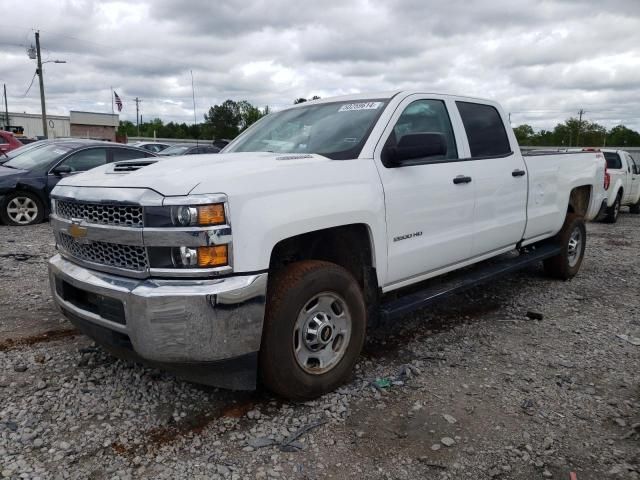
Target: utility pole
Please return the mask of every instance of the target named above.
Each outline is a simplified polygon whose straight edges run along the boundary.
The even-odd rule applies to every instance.
[[[143,101],[137,97],[135,98],[136,108],[136,116],[137,134],[138,138],[140,135],[139,125],[140,121],[139,112],[139,103]]]
[[[43,133],[44,138],[48,138],[47,121],[46,115],[45,98],[42,66],[39,31],[36,31],[35,34],[36,49],[37,59],[37,73],[39,77],[39,80],[41,103]]]
[[[582,122],[582,118],[583,116],[586,112],[582,109],[580,109],[578,113],[579,113],[579,118],[578,129],[577,133],[576,146],[579,146],[580,138],[580,133]]]
[[[6,122],[4,126],[6,128],[8,128],[10,123],[9,120],[9,114],[8,110],[7,99],[6,84],[4,84],[4,94],[5,114],[5,120]]]

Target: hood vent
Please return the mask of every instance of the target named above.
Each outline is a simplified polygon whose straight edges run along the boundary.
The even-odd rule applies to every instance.
[[[289,160],[306,159],[313,158],[313,155],[307,154],[300,154],[296,155],[292,155],[280,156],[276,157],[276,160]]]
[[[114,173],[126,173],[136,171],[146,166],[156,163],[156,160],[147,160],[141,161],[137,160],[135,161],[130,161],[118,162],[114,164],[112,171]]]

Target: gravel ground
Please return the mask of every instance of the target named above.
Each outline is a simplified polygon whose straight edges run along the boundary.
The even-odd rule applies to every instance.
[[[224,391],[189,384],[162,372],[114,359],[81,335],[77,335],[54,309],[48,293],[45,259],[54,251],[48,225],[17,229],[0,226],[0,476],[7,478],[149,478],[242,479],[246,478],[483,479],[568,479],[571,471],[580,479],[640,479],[640,346],[630,343],[640,336],[639,255],[640,216],[624,214],[616,225],[588,224],[588,249],[581,273],[570,283],[547,280],[539,266],[444,301],[432,309],[408,316],[393,325],[372,330],[352,381],[336,392],[303,404],[284,403],[264,392],[244,393]],[[542,319],[529,319],[527,312],[542,314]]]
[[[27,227],[11,227],[0,224],[0,310],[2,317],[0,328],[0,342],[12,340],[17,340],[46,334],[50,331],[57,331],[64,325],[70,328],[68,323],[58,313],[50,296],[48,278],[46,274],[46,262],[55,252],[55,242],[48,223]]]

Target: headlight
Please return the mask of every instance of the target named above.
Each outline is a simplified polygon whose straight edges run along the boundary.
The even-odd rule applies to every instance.
[[[144,236],[152,275],[161,276],[212,276],[231,272],[233,265],[233,251],[231,235],[231,227],[226,194],[204,194],[178,197],[166,197],[160,205],[144,206]]]
[[[173,224],[180,227],[195,226],[209,226],[222,225],[226,223],[224,204],[218,202],[217,204],[194,206],[178,206],[172,207],[171,215]]]
[[[215,246],[210,246],[190,248],[191,247],[178,247],[172,249],[172,258],[174,266],[178,268],[183,268],[196,267],[205,268],[218,267],[228,265],[228,249],[227,245],[219,245]]]

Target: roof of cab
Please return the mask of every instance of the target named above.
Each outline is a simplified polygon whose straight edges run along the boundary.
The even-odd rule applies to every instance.
[[[447,93],[435,92],[431,92],[423,90],[395,90],[391,91],[361,93],[357,93],[311,100],[297,104],[287,106],[284,110],[303,107],[309,105],[348,101],[358,101],[373,100],[377,99],[382,100],[388,100],[400,94],[404,96],[417,94],[424,95],[430,95],[448,96],[453,98],[471,100],[486,103],[495,103],[493,100],[475,97]]]

